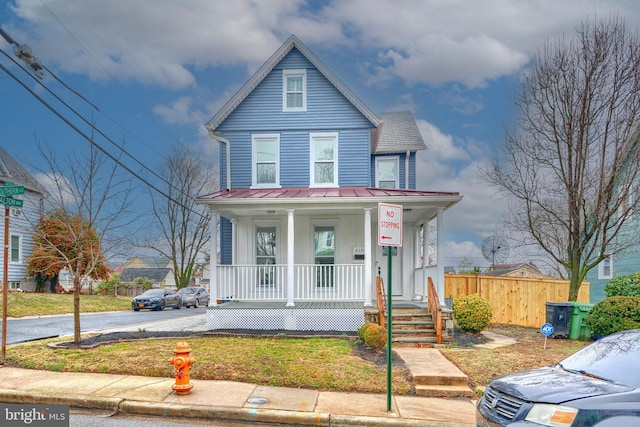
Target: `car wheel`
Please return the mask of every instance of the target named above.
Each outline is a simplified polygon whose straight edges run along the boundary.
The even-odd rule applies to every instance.
[[[137,311],[136,312],[141,310],[139,309],[141,308],[133,308],[133,311]]]
[[[182,306],[182,301],[179,301],[174,307],[174,309],[180,309]]]
[[[165,308],[165,302],[163,299],[160,304],[158,309],[159,311],[163,311]]]
[[[200,300],[196,299],[194,304],[194,308],[198,308],[199,306],[199,301]]]

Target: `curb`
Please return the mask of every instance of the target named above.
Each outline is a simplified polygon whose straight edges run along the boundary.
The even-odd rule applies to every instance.
[[[374,417],[336,415],[327,413],[274,410],[266,409],[235,408],[139,401],[105,397],[91,397],[75,395],[62,397],[15,390],[0,389],[0,403],[61,404],[68,404],[71,408],[105,410],[126,415],[149,416],[164,418],[172,417],[197,419],[213,421],[229,421],[286,425],[328,427],[349,427],[354,426],[377,427],[469,427],[468,424],[453,423],[412,419],[401,419]]]

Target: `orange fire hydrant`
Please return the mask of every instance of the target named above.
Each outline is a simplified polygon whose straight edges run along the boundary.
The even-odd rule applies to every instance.
[[[168,361],[175,367],[176,383],[171,387],[177,394],[182,395],[188,394],[194,386],[190,381],[190,366],[194,364],[196,360],[190,356],[191,349],[185,341],[182,341],[177,343],[176,347],[174,351],[175,357],[171,358]]]

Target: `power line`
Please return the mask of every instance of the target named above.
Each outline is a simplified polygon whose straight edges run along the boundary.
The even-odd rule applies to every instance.
[[[91,144],[136,178],[170,201],[199,216],[204,217],[201,213],[197,212],[177,201],[163,191],[134,171],[132,169],[110,153],[86,134],[45,100],[37,94],[7,68],[0,63],[0,68],[10,76],[26,90],[46,107]],[[87,120],[73,108],[65,102],[56,94],[45,85],[28,73],[26,73],[60,102],[68,108],[82,120],[124,153],[135,161],[145,169],[151,172],[169,186],[175,188],[173,185],[141,163],[116,143],[93,124]],[[16,42],[5,32],[0,29],[0,34],[10,43],[16,45]],[[21,69],[25,71],[23,67],[2,49],[0,49],[2,53]]]

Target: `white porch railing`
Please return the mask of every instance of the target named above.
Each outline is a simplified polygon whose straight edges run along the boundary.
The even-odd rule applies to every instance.
[[[365,301],[364,265],[356,264],[335,264],[331,265],[297,264],[294,268],[294,275],[293,294],[294,301]],[[282,301],[287,300],[287,266],[283,264],[276,265],[217,265],[217,298],[223,300],[250,301]]]

